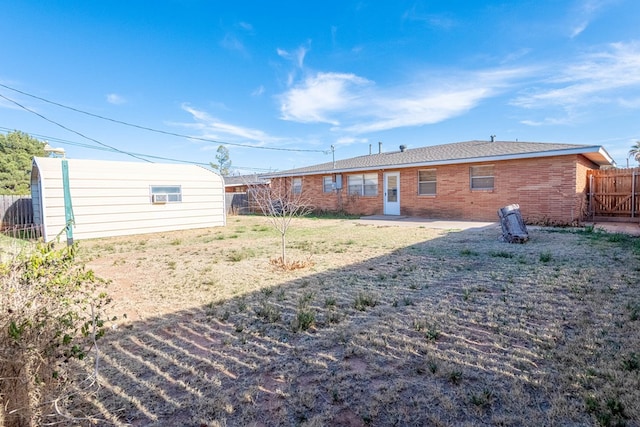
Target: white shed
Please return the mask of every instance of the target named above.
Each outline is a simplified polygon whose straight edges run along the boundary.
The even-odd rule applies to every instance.
[[[32,161],[31,190],[35,224],[40,225],[45,243],[51,241],[58,236],[72,240],[212,227],[226,225],[224,187],[223,177],[215,172],[196,165],[122,162],[77,159],[36,158]],[[65,235],[66,224],[72,224]]]

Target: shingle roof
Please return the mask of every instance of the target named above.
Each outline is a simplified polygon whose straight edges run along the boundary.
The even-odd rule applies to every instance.
[[[575,154],[582,154],[598,165],[610,165],[615,163],[602,146],[595,146],[571,144],[507,141],[470,141],[438,145],[367,155],[299,168],[263,175],[263,177],[275,177],[370,170],[389,169],[396,169],[409,167],[505,160]]]
[[[255,174],[248,175],[244,175],[226,176],[224,178],[225,186],[230,187],[235,186],[266,184],[268,181],[264,179],[260,176]]]

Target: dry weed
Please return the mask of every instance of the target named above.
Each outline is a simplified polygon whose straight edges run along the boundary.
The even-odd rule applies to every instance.
[[[312,267],[315,264],[310,259],[304,260],[298,260],[284,261],[282,257],[274,258],[269,260],[270,264],[275,267],[284,271],[290,271]]]
[[[112,279],[119,310],[130,314],[128,321],[118,323],[103,345],[102,388],[96,397],[75,400],[76,411],[102,415],[105,425],[352,425],[498,425],[509,426],[568,425],[640,425],[639,317],[640,247],[637,240],[594,233],[533,229],[526,245],[511,245],[499,241],[500,229],[465,231],[363,226],[349,220],[303,220],[290,232],[291,256],[301,259],[313,252],[314,264],[301,269],[273,269],[269,255],[279,250],[278,235],[261,226],[261,217],[231,218],[226,229],[146,236],[143,247],[133,238],[87,242],[84,246],[95,272]],[[234,262],[224,258],[229,250],[249,245],[257,255]],[[166,268],[167,258],[176,261],[175,270]],[[213,239],[219,232],[236,238]],[[112,261],[125,258],[125,265]],[[179,237],[181,245],[171,245]]]

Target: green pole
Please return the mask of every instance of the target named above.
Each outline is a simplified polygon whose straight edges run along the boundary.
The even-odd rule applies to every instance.
[[[66,231],[67,241],[67,245],[73,245],[73,232],[72,227],[75,223],[72,205],[71,194],[70,192],[69,179],[68,162],[65,158],[62,161],[62,175],[64,198]]]

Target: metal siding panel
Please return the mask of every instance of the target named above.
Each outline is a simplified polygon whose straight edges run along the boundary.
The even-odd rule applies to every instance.
[[[73,234],[76,239],[168,231],[182,229],[211,227],[224,225],[226,221],[224,206],[224,187],[222,177],[206,169],[190,165],[168,165],[69,159],[70,187],[76,221]],[[51,239],[64,227],[64,208],[62,189],[60,159],[39,158],[38,165],[42,166],[43,185],[46,189],[47,221],[50,230],[55,230],[47,236]],[[160,205],[150,204],[150,185],[178,185],[182,187],[183,202]]]

